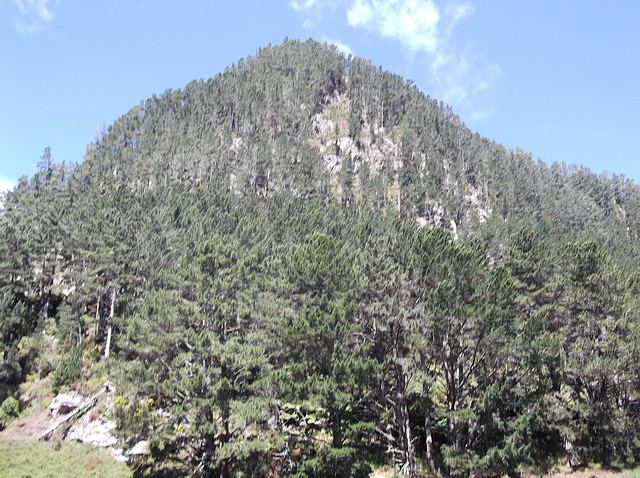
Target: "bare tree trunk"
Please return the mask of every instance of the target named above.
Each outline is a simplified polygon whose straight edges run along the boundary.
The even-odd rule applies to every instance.
[[[115,303],[116,297],[116,293],[115,288],[112,289],[111,304],[110,310],[109,323],[107,329],[107,337],[105,351],[105,360],[109,358],[112,328],[112,322],[114,314]]]
[[[99,334],[100,330],[100,324],[101,316],[100,312],[101,300],[101,294],[99,294],[97,303],[96,307],[95,322],[95,333],[96,337]]]
[[[112,331],[112,327],[113,326],[109,325],[107,331],[107,337],[106,342],[105,353],[104,355],[106,361],[109,358],[110,350],[111,335]]]
[[[551,443],[552,457],[557,458],[560,453],[560,433],[554,422],[554,427],[551,431]],[[560,391],[560,382],[559,375],[554,368],[550,368],[550,376],[552,385],[552,389],[555,395],[559,395]]]
[[[447,423],[449,443],[456,451],[460,449],[460,442],[458,434],[458,427],[456,422],[451,413],[457,410],[457,396],[456,398],[458,369],[450,356],[451,354],[450,348],[446,342],[443,345],[445,357],[443,363],[446,384],[447,404],[447,408],[448,412],[447,417]]]
[[[425,409],[425,414],[424,418],[425,424],[425,441],[427,458],[431,472],[435,472],[435,463],[433,451],[432,425],[429,407],[429,386],[426,381],[423,381],[423,397]],[[427,366],[425,354],[421,352],[420,356],[423,373],[427,374]]]
[[[395,365],[396,385],[396,401],[399,414],[399,420],[400,432],[402,436],[403,446],[403,469],[408,478],[412,478],[416,476],[417,469],[415,448],[412,436],[410,419],[407,399],[405,391],[405,383],[404,376],[401,365],[396,361]]]
[[[605,417],[601,417],[600,420],[601,445],[602,449],[602,456],[601,460],[604,465],[609,465],[609,461],[608,448],[606,427],[604,425],[605,421]],[[607,380],[604,376],[601,378],[600,399],[601,403],[604,404],[608,401],[608,393]]]
[[[425,412],[425,432],[426,450],[427,458],[431,472],[435,472],[435,463],[433,449],[432,427],[431,422],[431,417],[428,408]],[[425,396],[425,401],[427,401],[428,393],[428,389]],[[423,384],[423,388],[427,388],[427,384]]]

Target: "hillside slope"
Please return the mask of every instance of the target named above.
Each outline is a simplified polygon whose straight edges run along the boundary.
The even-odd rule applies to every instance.
[[[269,195],[285,191],[301,197],[331,197],[345,203],[366,204],[380,208],[390,201],[405,215],[425,224],[459,228],[467,221],[484,221],[494,213],[504,220],[509,216],[548,217],[565,230],[613,230],[637,239],[640,229],[640,195],[637,187],[623,177],[598,176],[581,166],[558,164],[548,167],[521,150],[511,151],[468,130],[450,108],[426,96],[408,81],[377,68],[361,58],[346,58],[332,46],[289,40],[278,46],[265,48],[207,81],[192,82],[182,90],[170,91],[142,102],[109,127],[108,131],[89,147],[79,175],[82,182],[110,188],[125,187],[139,192],[161,185],[184,184],[191,188],[214,181],[239,194]]]
[[[632,466],[640,455],[640,276],[639,272],[640,188],[621,177],[598,176],[579,166],[548,165],[471,133],[450,109],[423,94],[408,81],[317,42],[288,41],[262,50],[215,77],[142,101],[91,143],[81,166],[55,162],[46,148],[33,179],[24,178],[7,197],[0,221],[0,421],[2,428],[29,404],[19,386],[38,377],[55,392],[113,380],[119,395],[110,414],[124,448],[148,439],[151,454],[135,463],[139,471],[216,476],[367,476],[375,465],[391,465],[411,477],[430,471],[456,476],[513,474],[526,465],[545,470],[562,461]]]

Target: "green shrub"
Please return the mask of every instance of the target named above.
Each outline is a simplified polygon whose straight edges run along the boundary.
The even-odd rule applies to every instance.
[[[15,398],[11,396],[4,400],[4,401],[0,407],[0,430],[4,429],[11,421],[18,417],[20,410],[19,401]]]
[[[115,432],[116,436],[135,441],[148,437],[149,432],[153,426],[155,418],[155,411],[153,399],[142,399],[138,401],[130,401],[123,397],[118,396],[115,400],[115,406],[112,415],[112,417],[116,423],[116,428]]]
[[[57,394],[61,387],[71,385],[81,378],[82,366],[80,352],[75,350],[63,356],[57,369],[55,370],[52,381],[52,391]]]
[[[51,373],[54,371],[54,367],[52,363],[45,357],[40,357],[37,368],[38,368],[39,377],[42,379],[46,377]]]

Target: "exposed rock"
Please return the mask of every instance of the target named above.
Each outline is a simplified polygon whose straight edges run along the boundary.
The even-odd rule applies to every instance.
[[[136,445],[128,451],[127,454],[131,456],[134,455],[145,455],[150,453],[150,451],[148,441],[144,440],[139,442]]]
[[[104,417],[106,413],[96,417],[96,413],[86,413],[81,415],[74,424],[70,427],[65,435],[64,439],[70,441],[76,441],[91,445],[108,449],[112,457],[119,462],[126,462],[128,458],[125,455],[123,449],[113,447],[117,444],[118,440],[112,433],[116,427],[116,423]],[[81,403],[75,406],[75,412],[68,413],[71,415],[76,412],[83,412],[79,408],[89,409],[95,406],[103,392],[112,392],[113,388],[109,382],[106,382],[101,390],[92,397],[87,398],[74,393],[74,396],[80,397]],[[113,396],[102,397],[101,403],[109,411],[113,401]],[[62,420],[64,416],[57,419]]]
[[[125,456],[123,449],[119,448],[110,447],[109,450],[111,455],[116,461],[121,462],[127,462],[128,460],[127,456]]]
[[[62,394],[55,398],[48,408],[52,411],[53,423],[49,428],[39,435],[38,440],[48,439],[55,430],[64,424],[68,424],[79,417],[88,409],[93,408],[103,393],[113,391],[110,383],[108,380],[99,391],[91,397],[86,398],[81,395],[76,393]],[[66,409],[68,413],[61,413]],[[91,419],[85,416],[86,421]]]
[[[72,426],[67,433],[67,439],[90,444],[101,447],[109,447],[117,444],[117,439],[110,433],[116,426],[115,422],[100,416],[99,418],[85,423],[85,420],[82,420]]]
[[[60,394],[53,399],[48,408],[53,416],[65,415],[74,410],[84,401],[85,397],[73,391],[65,394]]]

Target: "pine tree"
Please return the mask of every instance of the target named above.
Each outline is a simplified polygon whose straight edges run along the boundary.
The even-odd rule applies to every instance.
[[[448,444],[442,448],[444,461],[454,475],[466,474],[486,463],[484,455],[494,438],[484,434],[481,405],[493,386],[500,383],[501,375],[505,372],[503,364],[506,349],[514,335],[514,321],[515,315],[512,285],[505,269],[489,269],[482,250],[473,244],[469,245],[454,242],[449,233],[439,228],[421,232],[416,245],[418,271],[424,293],[411,329],[424,338],[417,345],[429,362],[434,364],[441,370],[439,379],[446,393],[445,414],[447,425]],[[500,402],[494,402],[490,406],[500,408]]]
[[[295,309],[282,333],[285,363],[282,371],[284,382],[280,383],[284,397],[306,407],[311,407],[322,414],[326,424],[323,428],[329,439],[324,447],[313,438],[314,427],[303,427],[301,439],[292,434],[291,439],[307,452],[297,467],[298,476],[325,476],[329,472],[343,476],[366,476],[370,470],[362,457],[368,453],[364,444],[370,432],[369,415],[364,406],[368,388],[375,379],[377,366],[368,356],[368,347],[356,339],[360,327],[357,322],[358,306],[356,301],[359,279],[353,267],[354,256],[352,251],[333,237],[317,233],[309,236],[292,253],[287,265],[287,274],[293,289]]]

